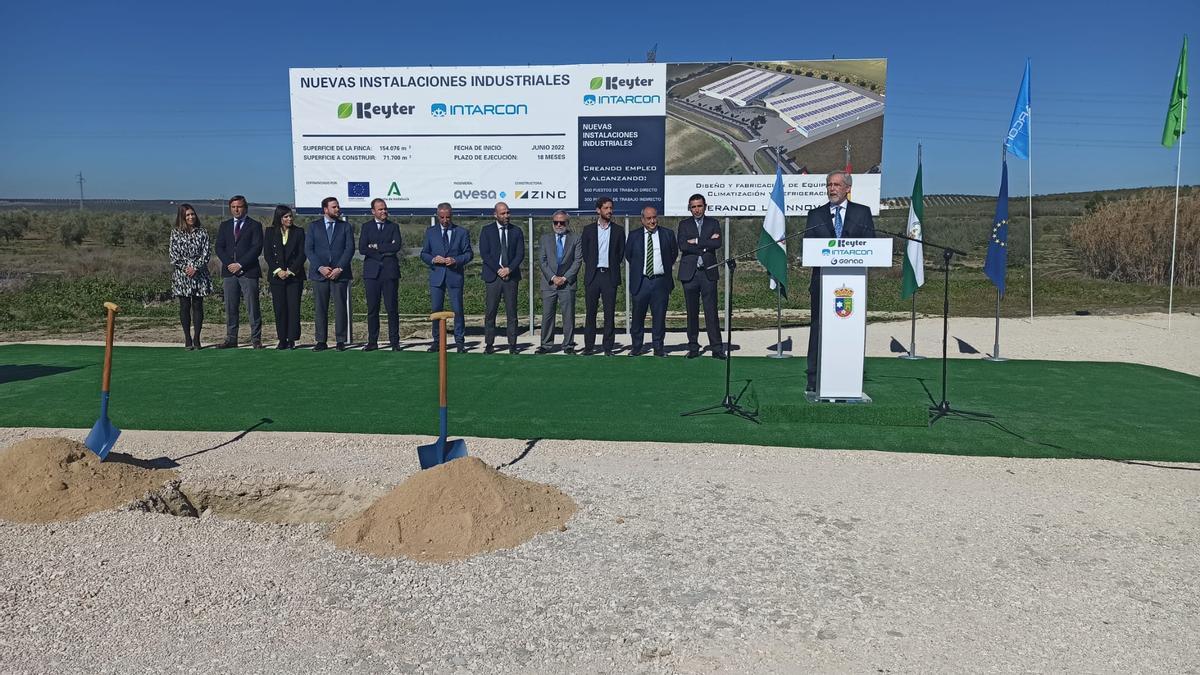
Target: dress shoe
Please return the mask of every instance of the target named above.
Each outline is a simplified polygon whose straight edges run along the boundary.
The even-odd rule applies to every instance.
[[[467,353],[467,347],[463,344],[458,344],[456,348],[457,353]]]
[[[566,354],[575,354],[576,350],[572,347],[567,346],[569,347],[564,348],[563,352]]]
[[[486,345],[484,349],[484,353],[487,354],[493,354],[495,350],[493,346],[491,345]]]
[[[369,343],[363,347],[362,351],[367,352],[378,350],[378,346],[373,343]]]
[[[317,352],[323,351],[328,349],[327,343],[323,342],[317,342],[312,349],[312,351]]]
[[[518,353],[518,348],[515,346],[511,346],[509,349],[509,353],[513,355],[519,354]]]
[[[391,351],[392,351],[396,352],[401,351],[400,345],[396,343],[392,343],[390,346]]]
[[[538,346],[534,351],[535,354],[545,354],[549,352],[549,351],[546,347]]]
[[[257,350],[264,349],[264,346],[261,340],[254,340],[252,343],[252,348]]]
[[[582,355],[586,356],[590,356],[594,354],[594,349],[591,347],[585,347],[582,351]]]
[[[287,341],[281,340],[277,343],[276,349],[279,350],[283,350],[287,349]]]
[[[667,355],[664,350],[655,350],[653,354],[656,357],[666,357]]]
[[[713,358],[721,360],[725,360],[727,357],[726,353],[722,350],[713,351],[712,356]]]
[[[288,343],[288,348],[289,350],[293,350],[297,349],[298,345],[296,340],[289,340]]]
[[[686,357],[688,359],[694,359],[700,357],[700,351],[693,349],[691,349],[687,352]]]
[[[609,357],[614,356],[614,351],[612,350],[605,350],[603,353],[604,356],[608,356]]]
[[[216,345],[216,348],[221,349],[226,349],[237,348],[237,343],[235,342],[226,341]]]
[[[342,352],[342,351],[346,351],[347,347],[345,343],[341,342],[337,342],[335,347],[337,351]]]
[[[437,344],[433,344],[435,345],[432,345],[425,350],[428,352],[437,352],[439,351],[439,347]]]

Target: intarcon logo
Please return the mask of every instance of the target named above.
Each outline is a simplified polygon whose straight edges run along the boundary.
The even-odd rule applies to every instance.
[[[449,116],[514,116],[527,115],[529,111],[528,105],[521,103],[456,104],[439,103],[431,104],[430,113],[434,118],[441,118]]]
[[[598,95],[587,94],[583,96],[583,103],[588,106],[612,104],[621,105],[639,105],[659,103],[663,99],[658,95],[648,94]]]
[[[375,104],[371,102],[343,102],[338,105],[337,114],[338,119],[347,119],[353,115],[358,119],[371,119],[378,117],[389,119],[394,116],[412,115],[416,107],[412,105],[404,105],[394,102],[390,104]]]

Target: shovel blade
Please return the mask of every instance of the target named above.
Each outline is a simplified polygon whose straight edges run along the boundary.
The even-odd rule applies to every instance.
[[[101,461],[104,461],[114,446],[121,432],[106,416],[102,416],[95,424],[84,441],[85,445],[99,457]]]
[[[418,456],[421,469],[427,469],[449,461],[468,456],[465,441],[461,439],[449,440],[440,437],[435,443],[417,446]]]

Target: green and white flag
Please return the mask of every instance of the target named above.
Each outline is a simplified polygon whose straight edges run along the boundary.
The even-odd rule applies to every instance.
[[[920,241],[907,241],[906,253],[903,262],[902,300],[911,297],[924,282],[923,245]],[[922,168],[919,160],[911,200],[906,233],[908,237],[919,240],[923,238],[922,228],[923,204]]]
[[[758,261],[764,266],[771,278],[770,286],[773,290],[778,286],[781,294],[786,298],[787,276],[787,255],[785,242],[779,241],[785,237],[785,215],[784,192],[781,166],[777,170],[775,181],[759,241],[760,250],[757,255]]]

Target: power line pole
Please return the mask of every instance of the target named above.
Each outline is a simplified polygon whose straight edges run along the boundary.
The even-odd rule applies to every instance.
[[[646,61],[648,63],[656,63],[657,59],[657,48],[658,44],[657,43],[647,52]]]
[[[84,199],[83,184],[85,181],[81,171],[77,175],[77,181],[79,185],[80,194],[79,209],[82,211],[84,208]]]

